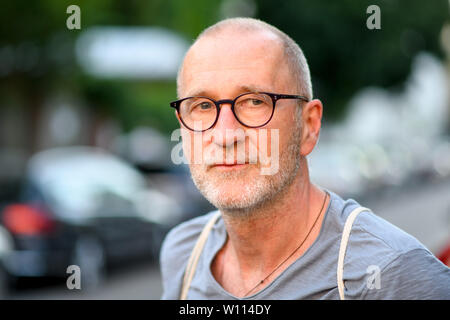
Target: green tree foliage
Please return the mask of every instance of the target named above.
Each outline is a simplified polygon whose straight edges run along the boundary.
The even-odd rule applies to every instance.
[[[345,106],[349,99],[358,89],[368,86],[399,87],[409,73],[412,59],[419,51],[428,51],[438,56],[442,55],[439,43],[439,35],[444,22],[449,20],[449,1],[393,0],[359,0],[321,1],[287,0],[283,1],[257,0],[258,17],[278,27],[292,37],[302,48],[310,65],[315,96],[324,101],[327,114],[334,118],[344,114]],[[381,12],[381,30],[369,30],[366,26],[366,21],[369,16],[366,12],[368,5],[379,5]]]
[[[94,79],[82,73],[75,61],[74,50],[75,40],[83,31],[92,26],[162,26],[178,32],[188,39],[193,39],[205,27],[217,21],[220,1],[216,0],[198,0],[194,1],[166,0],[141,1],[135,0],[87,0],[83,1],[63,0],[53,0],[31,1],[20,0],[3,2],[0,12],[0,49],[4,48],[15,56],[13,61],[1,61],[5,63],[12,62],[12,71],[5,75],[0,75],[0,92],[4,102],[10,101],[12,97],[25,97],[21,103],[32,109],[38,109],[47,94],[53,90],[67,90],[79,95],[85,100],[88,107],[102,113],[110,114],[120,120],[126,130],[138,125],[151,125],[168,133],[178,125],[173,114],[173,110],[168,107],[168,102],[176,97],[175,82],[171,81],[152,82],[148,81],[127,81]],[[81,30],[67,30],[66,25],[67,14],[66,8],[74,3],[81,8]],[[34,63],[27,68],[21,67],[27,60],[32,54]]]
[[[94,79],[82,73],[74,59],[74,41],[82,32],[91,26],[103,25],[142,26],[162,26],[178,32],[190,40],[194,39],[200,31],[219,20],[221,3],[228,0],[153,0],[149,1],[131,0],[87,0],[83,1],[63,0],[49,0],[31,1],[3,1],[0,13],[0,61],[5,64],[5,48],[13,49],[15,59],[12,73],[0,75],[0,101],[10,101],[14,96],[30,102],[26,104],[34,109],[42,100],[42,96],[53,90],[63,88],[81,96],[89,107],[118,118],[127,130],[138,124],[148,124],[168,133],[178,125],[167,102],[176,97],[174,81],[128,81]],[[302,47],[309,62],[312,74],[315,96],[323,100],[330,118],[337,118],[344,113],[349,98],[362,87],[373,85],[388,87],[399,86],[408,74],[412,57],[423,49],[440,56],[439,33],[449,15],[448,0],[425,1],[376,0],[305,1],[301,0],[254,0],[257,9],[256,17],[275,25],[295,39]],[[81,7],[81,30],[67,30],[66,25],[66,7],[75,3]],[[381,30],[370,30],[366,28],[367,6],[377,4],[381,10]]]

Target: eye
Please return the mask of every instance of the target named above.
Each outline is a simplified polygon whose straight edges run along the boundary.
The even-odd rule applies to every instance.
[[[260,105],[264,103],[262,100],[255,99],[251,99],[252,104],[255,105]]]
[[[213,104],[212,102],[203,100],[204,101],[199,101],[191,105],[191,112],[200,112],[209,111],[213,109]]]
[[[209,102],[203,102],[199,104],[198,107],[202,110],[207,110],[211,108],[212,106],[213,105]]]

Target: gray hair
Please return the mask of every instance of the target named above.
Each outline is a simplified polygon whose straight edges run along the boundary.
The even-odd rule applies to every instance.
[[[307,61],[301,49],[295,41],[286,34],[277,28],[267,23],[257,19],[251,18],[245,18],[239,17],[237,18],[231,18],[220,21],[204,30],[198,36],[193,44],[202,38],[209,35],[213,35],[227,28],[235,28],[246,31],[256,31],[265,30],[270,31],[278,37],[281,41],[288,66],[292,73],[294,79],[297,85],[297,89],[301,95],[305,96],[309,99],[313,98],[312,86],[309,68]],[[181,79],[182,69],[184,64],[184,60],[178,72],[177,81],[178,95],[180,95]]]

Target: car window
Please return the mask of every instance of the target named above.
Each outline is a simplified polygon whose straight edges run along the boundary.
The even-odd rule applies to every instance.
[[[59,214],[76,218],[83,218],[98,214],[109,215],[126,214],[126,206],[131,207],[136,194],[145,187],[145,180],[136,170],[124,163],[111,157],[96,155],[88,157],[74,157],[57,164],[50,165],[36,177],[43,191],[59,209]]]

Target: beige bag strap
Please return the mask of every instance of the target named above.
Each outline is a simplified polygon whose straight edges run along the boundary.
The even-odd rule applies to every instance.
[[[337,272],[337,280],[339,295],[341,300],[345,300],[344,288],[343,273],[345,255],[348,242],[352,226],[358,214],[364,211],[370,211],[370,209],[363,207],[358,207],[351,212],[347,219],[345,223],[341,240],[338,259]]]
[[[203,229],[192,251],[190,258],[189,258],[184,276],[183,281],[180,297],[180,300],[186,300],[188,291],[192,280],[195,273],[198,261],[210,232],[221,214],[219,210],[211,219],[210,219]]]
[[[187,265],[183,280],[183,282],[180,296],[180,300],[185,300],[197,266],[198,261],[210,232],[213,226],[221,215],[218,211],[207,223],[201,233],[193,249]],[[344,290],[343,271],[345,255],[348,242],[352,226],[357,216],[364,211],[370,211],[370,209],[363,207],[358,207],[351,212],[346,221],[344,227],[340,245],[337,269],[337,280],[339,295],[341,300],[345,300]]]

